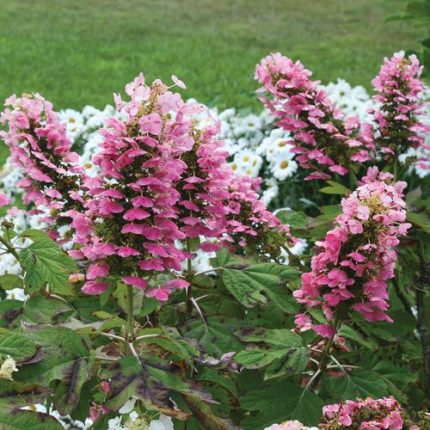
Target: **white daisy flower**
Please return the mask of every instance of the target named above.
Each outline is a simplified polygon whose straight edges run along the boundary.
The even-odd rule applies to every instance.
[[[289,151],[284,153],[279,153],[276,159],[270,160],[270,168],[275,178],[281,181],[285,180],[287,178],[292,176],[297,170],[298,166],[296,162],[291,158],[291,154]]]

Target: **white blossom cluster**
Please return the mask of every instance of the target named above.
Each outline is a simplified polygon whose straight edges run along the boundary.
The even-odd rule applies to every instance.
[[[128,401],[119,411],[119,415],[109,420],[107,430],[174,430],[174,427],[172,419],[162,414],[157,419],[149,420],[142,418],[134,409],[134,401]],[[43,404],[37,404],[32,406],[22,408],[44,413],[48,413],[59,421],[65,430],[88,430],[94,423],[89,417],[83,422],[77,420],[73,420],[68,416],[61,416],[56,410],[48,410]]]
[[[291,420],[289,421],[285,421],[284,423],[280,424],[274,424],[269,427],[268,427],[263,430],[318,430],[318,428],[316,427],[308,427],[296,420]]]

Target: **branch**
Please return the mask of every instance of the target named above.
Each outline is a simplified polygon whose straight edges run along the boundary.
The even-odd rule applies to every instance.
[[[426,318],[424,302],[425,292],[420,288],[416,290],[417,321],[417,328],[419,335],[421,343],[423,356],[424,374],[424,384],[426,395],[430,401],[430,348],[429,335]]]

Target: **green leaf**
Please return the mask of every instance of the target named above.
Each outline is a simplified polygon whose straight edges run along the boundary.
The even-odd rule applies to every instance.
[[[284,270],[283,266],[267,263],[248,266],[242,270],[236,269],[224,269],[222,278],[225,286],[234,297],[244,306],[250,308],[259,305],[263,305],[267,303],[267,296],[279,307],[284,311],[290,313],[295,313],[297,310],[297,306],[291,298],[291,293],[287,290],[282,288],[284,275],[288,277],[289,272]]]
[[[83,386],[92,374],[92,360],[90,360],[86,357],[82,358],[76,358],[70,365],[62,366],[61,373],[63,379],[61,381],[55,392],[54,401],[55,408],[64,414],[71,413],[78,404]]]
[[[21,335],[17,333],[13,333],[9,335],[0,335],[0,356],[4,358],[7,356],[11,356],[15,361],[21,361],[33,356],[36,352],[36,346],[34,342]]]
[[[157,300],[152,298],[146,297],[143,300],[142,307],[139,312],[139,317],[143,318],[144,317],[150,314],[156,310],[160,307],[160,302]]]
[[[82,386],[91,377],[93,364],[88,351],[87,347],[78,334],[72,330],[64,327],[45,327],[40,329],[32,329],[25,332],[25,336],[40,345],[42,352],[43,360],[37,363],[24,366],[17,375],[16,379],[47,385],[54,381],[61,381],[58,389],[61,396],[57,397],[54,403],[55,407],[63,414],[67,414],[71,412],[78,403]]]
[[[220,356],[225,353],[242,349],[243,347],[237,338],[233,333],[237,330],[237,326],[233,326],[237,321],[231,318],[228,322],[220,318],[210,317],[207,320],[208,327],[207,328],[202,324],[200,320],[195,321],[191,324],[191,328],[188,335],[197,340],[204,348],[206,353],[213,355]]]
[[[118,304],[122,310],[126,313],[128,312],[128,292],[127,294],[128,289],[127,285],[123,284],[124,283],[119,283],[113,294],[116,299]],[[136,315],[141,311],[144,296],[144,292],[141,289],[133,288],[132,292],[133,296],[133,314]]]
[[[365,370],[357,370],[338,378],[327,377],[327,382],[329,386],[329,391],[332,397],[337,400],[349,400],[357,398],[365,398],[369,396],[375,398],[380,398],[387,394],[387,385],[381,377],[377,373]]]
[[[21,315],[23,311],[22,309],[24,302],[17,300],[10,299],[8,300],[0,301],[0,327],[4,328],[8,328],[13,327],[19,324]]]
[[[108,408],[115,411],[122,407],[127,400],[133,396],[141,400],[146,404],[153,405],[164,408],[169,406],[169,391],[163,382],[158,381],[157,379],[150,375],[147,365],[139,362],[135,357],[124,357],[116,363],[107,367],[102,376],[111,378],[110,391],[107,398],[106,405]]]
[[[61,300],[54,298],[47,298],[41,295],[31,297],[25,302],[23,318],[26,323],[37,324],[50,324],[54,322],[55,318],[66,313],[72,312],[73,308]]]
[[[9,290],[17,288],[23,288],[23,280],[20,276],[11,274],[6,274],[1,276],[0,277],[0,288],[4,289],[5,290]]]
[[[339,335],[352,340],[361,345],[371,350],[375,350],[377,346],[375,343],[362,337],[358,332],[351,327],[345,324],[342,324],[340,328],[338,333]]]
[[[330,180],[326,182],[330,185],[329,186],[321,188],[320,191],[321,192],[325,194],[340,195],[346,195],[351,193],[351,190],[343,185],[331,180]]]
[[[250,369],[260,368],[277,361],[265,372],[265,379],[269,379],[286,374],[297,374],[304,370],[308,362],[308,348],[304,344],[301,337],[287,329],[257,329],[254,331],[244,330],[245,334],[239,335],[243,341],[265,343],[271,345],[271,349],[257,349],[239,352],[235,357],[235,361]]]
[[[257,329],[253,330],[245,329],[238,333],[238,334],[241,339],[247,342],[264,342],[274,346],[283,348],[288,347],[298,347],[303,346],[303,342],[301,338],[298,334],[292,332],[288,329]]]
[[[216,416],[208,405],[199,399],[195,397],[184,395],[185,401],[193,413],[193,415],[199,422],[202,428],[206,430],[241,430],[229,420],[224,419]]]
[[[4,411],[0,411],[0,430],[21,430],[25,429],[32,430],[63,430],[63,426],[55,418],[48,414],[32,412],[31,411],[15,410],[16,411],[4,413]]]
[[[291,418],[310,425],[316,425],[319,423],[322,411],[324,404],[323,400],[316,394],[310,391],[305,389],[301,393],[296,402],[296,406],[292,411],[290,415]]]
[[[36,229],[28,229],[19,234],[20,239],[21,238],[29,238],[33,240],[33,241],[42,240],[51,240],[49,236],[45,231]]]
[[[52,390],[48,388],[32,384],[25,384],[25,383],[0,379],[0,411],[12,410],[16,407],[22,407],[43,402],[52,392]]]
[[[286,313],[291,314],[297,314],[299,309],[299,305],[292,295],[290,291],[286,288],[282,286],[271,285],[270,288],[265,288],[264,290],[267,295],[276,306]]]
[[[302,212],[298,212],[291,210],[279,210],[276,214],[279,219],[285,224],[288,224],[291,228],[303,230],[307,228],[308,218],[306,214]]]
[[[273,349],[269,349],[265,350],[261,349],[252,349],[248,350],[243,350],[236,354],[234,358],[237,363],[249,369],[258,369],[266,366],[272,362],[276,359],[280,358],[285,356],[289,351],[288,349],[278,349],[280,350]]]
[[[227,248],[221,248],[216,254],[215,258],[213,258],[210,260],[213,267],[223,267],[225,266],[232,261],[232,256],[229,252]]]
[[[73,289],[68,280],[68,275],[77,270],[76,262],[68,256],[51,240],[43,239],[31,244],[20,253],[20,258],[22,266],[25,271],[25,284],[29,287],[31,292],[39,291],[45,284],[49,284],[50,290],[58,294],[67,295],[73,295]]]
[[[224,375],[223,372],[218,372],[215,370],[208,367],[203,367],[195,376],[198,381],[203,381],[210,382],[218,386],[222,387],[234,396],[237,397],[238,395],[238,390],[235,383],[229,375]]]
[[[158,337],[156,338],[152,338],[142,339],[142,341],[148,344],[160,346],[164,350],[169,352],[176,356],[177,359],[187,361],[192,366],[192,357],[186,347],[180,340],[176,340],[169,337]]]
[[[311,392],[289,382],[283,381],[265,387],[250,391],[241,398],[241,404],[243,408],[249,411],[259,411],[259,414],[251,417],[242,422],[244,429],[261,429],[276,422],[280,422],[287,419],[298,419],[307,425],[314,425],[319,423],[323,402],[317,395]]]
[[[225,269],[222,276],[224,284],[229,291],[240,303],[246,307],[253,307],[258,304],[266,304],[268,299],[260,292],[264,291],[265,287],[261,282],[260,279],[254,279],[252,275],[243,271],[232,269]],[[271,278],[269,274],[265,282],[273,282],[277,283],[278,278],[276,276]]]
[[[427,233],[430,233],[430,217],[427,213],[423,212],[418,213],[412,212],[407,212],[407,217],[406,215],[407,220]]]

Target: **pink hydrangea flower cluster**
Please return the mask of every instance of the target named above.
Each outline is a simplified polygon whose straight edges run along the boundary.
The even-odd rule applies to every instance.
[[[33,212],[41,212],[40,206],[46,208],[47,217],[45,221],[54,221],[56,217],[73,208],[82,208],[83,198],[80,188],[84,175],[82,167],[78,163],[78,155],[71,150],[71,143],[66,134],[65,126],[61,124],[52,108],[52,104],[39,95],[18,97],[12,96],[5,101],[6,108],[0,116],[0,123],[7,125],[8,129],[0,132],[0,136],[10,148],[12,160],[16,167],[22,169],[24,178],[17,183],[25,192],[23,198],[24,203],[35,205]]]
[[[335,219],[336,227],[327,233],[324,241],[315,242],[321,249],[312,259],[311,265],[312,271],[303,274],[301,288],[295,291],[294,295],[298,302],[310,307],[321,307],[328,320],[332,320],[335,312],[346,312],[350,309],[357,311],[368,321],[376,321],[380,320],[391,321],[386,312],[389,306],[388,302],[387,281],[393,277],[397,256],[395,248],[399,243],[399,237],[406,234],[411,225],[405,222],[406,217],[405,204],[402,193],[407,184],[403,182],[393,182],[393,176],[386,172],[380,172],[374,167],[369,169],[360,186],[342,201],[342,213]],[[332,337],[336,330],[330,325],[312,325],[308,316],[300,313],[296,318],[296,323],[301,327],[313,328],[319,334],[326,337]]]
[[[206,251],[214,251],[223,243],[245,245],[248,237],[254,238],[261,232],[261,228],[277,230],[285,243],[288,229],[260,203],[253,183],[236,177],[226,163],[227,152],[221,150],[222,142],[216,141],[217,123],[200,129],[196,116],[202,112],[203,107],[195,103],[185,103],[179,94],[158,80],[147,86],[142,74],[125,87],[131,101],[124,102],[116,95],[116,104],[127,116],[126,120],[111,119],[101,132],[104,138],[102,149],[92,160],[100,167],[100,176],[86,180],[87,196],[84,213],[73,209],[67,213],[72,219],[72,226],[76,232],[75,240],[81,247],[70,252],[73,256],[91,261],[82,291],[89,294],[101,294],[110,284],[104,279],[110,276],[121,277],[123,282],[145,291],[145,295],[165,302],[173,290],[188,287],[188,282],[179,275],[184,261],[193,257],[189,243],[190,239],[201,239],[200,247]],[[244,214],[245,207],[251,211],[251,215]],[[173,274],[174,278],[166,277],[166,273]],[[184,84],[176,78],[176,85]]]
[[[267,210],[266,205],[258,198],[258,190],[261,182],[260,178],[254,179],[247,176],[238,176],[231,173],[229,181],[229,189],[230,191],[228,204],[229,212],[227,218],[226,243],[237,244],[252,253],[260,255],[260,257],[278,257],[280,248],[293,245],[297,239],[290,236],[289,225],[282,225],[277,217]]]
[[[324,91],[319,88],[319,82],[310,80],[311,72],[303,67],[300,62],[295,62],[277,52],[264,58],[256,68],[255,78],[263,85],[259,92],[263,92],[268,96],[260,97],[265,106],[279,119],[278,125],[292,133],[293,138],[290,143],[295,147],[294,151],[298,154],[296,158],[302,168],[313,171],[306,179],[329,179],[333,173],[344,175],[350,170],[351,163],[368,161],[372,158],[371,153],[374,148],[372,127],[367,124],[361,124],[358,119],[354,117],[346,118],[331,102]]]
[[[423,133],[430,131],[429,127],[420,122],[418,118],[422,112],[423,104],[420,100],[420,96],[424,89],[424,85],[420,78],[423,68],[414,54],[406,58],[405,53],[402,51],[394,54],[392,58],[385,58],[384,62],[377,77],[372,82],[373,86],[377,93],[373,98],[381,107],[372,111],[379,128],[379,135],[376,139],[377,148],[387,157],[397,156],[405,152],[410,148],[416,148],[422,146],[425,140]]]
[[[392,430],[402,430],[404,426],[403,410],[400,404],[392,397],[386,397],[381,399],[376,400],[369,398],[362,400],[349,400],[342,403],[330,405],[323,407],[323,412],[326,422],[321,424],[320,427],[327,430],[339,430],[351,428],[355,428],[361,430],[375,430],[379,429]]]

